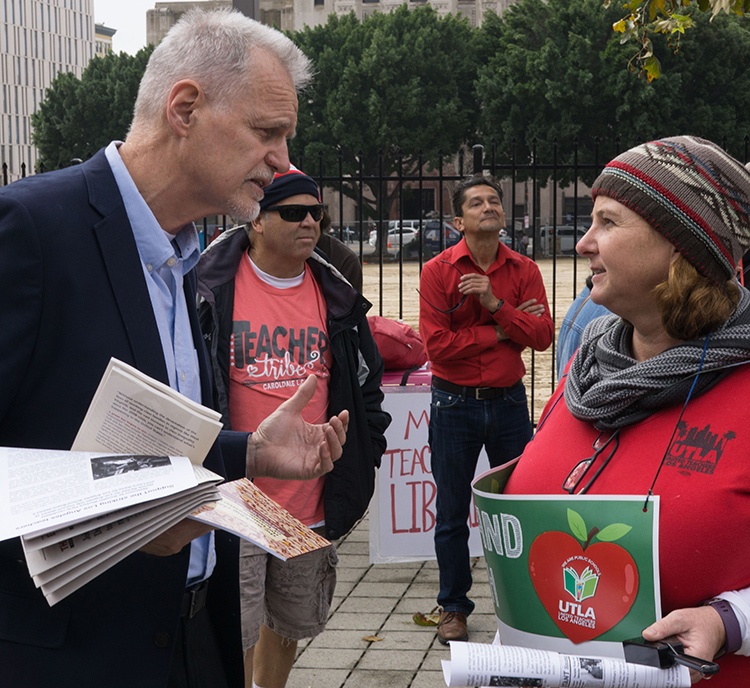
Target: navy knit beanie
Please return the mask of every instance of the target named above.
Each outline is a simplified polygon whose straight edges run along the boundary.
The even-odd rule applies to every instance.
[[[263,210],[291,196],[302,194],[308,194],[313,196],[320,202],[321,198],[319,188],[316,182],[310,177],[294,166],[290,166],[290,170],[286,173],[282,174],[276,174],[270,185],[264,188],[264,195],[260,202],[260,208]]]

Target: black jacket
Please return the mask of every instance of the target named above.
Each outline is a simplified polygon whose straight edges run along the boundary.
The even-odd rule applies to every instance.
[[[375,468],[379,466],[386,444],[384,433],[392,418],[382,408],[383,394],[380,388],[384,366],[370,331],[366,316],[371,304],[353,289],[319,253],[315,253],[307,262],[320,286],[327,305],[327,329],[333,361],[329,386],[329,417],[345,409],[350,411],[350,421],[342,456],[325,478],[324,499],[326,534],[329,539],[337,539],[345,535],[366,511],[374,490]],[[227,430],[231,427],[228,410],[229,349],[234,301],[234,279],[241,259],[249,246],[249,239],[244,227],[239,227],[226,232],[205,251],[198,266],[199,318],[212,361],[215,383],[215,402]]]

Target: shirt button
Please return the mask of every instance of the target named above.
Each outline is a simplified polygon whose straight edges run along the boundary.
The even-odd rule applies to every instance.
[[[153,265],[149,263],[149,264],[146,265],[148,272],[152,272],[153,270]]]
[[[158,632],[153,636],[153,641],[156,646],[160,648],[165,648],[169,646],[170,642],[170,637],[168,633],[164,632]]]
[[[184,381],[186,380],[186,376],[184,372],[181,375],[181,380]]]
[[[172,267],[176,263],[175,258],[171,257],[173,258],[169,258],[167,261],[168,266]]]

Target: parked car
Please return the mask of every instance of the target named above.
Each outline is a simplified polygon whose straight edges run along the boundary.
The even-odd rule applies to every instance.
[[[413,241],[418,234],[420,230],[411,228],[405,228],[399,229],[398,227],[388,231],[386,248],[388,253],[395,254],[403,247]]]
[[[442,223],[444,238],[443,249],[457,244],[461,239],[462,235],[455,227],[452,222],[433,220],[423,222],[422,256],[424,260],[428,260],[441,251],[440,240],[440,228]],[[390,252],[399,260],[403,251],[404,260],[417,260],[419,256],[419,232],[417,232],[410,242],[404,242],[402,251],[398,251],[398,245]]]

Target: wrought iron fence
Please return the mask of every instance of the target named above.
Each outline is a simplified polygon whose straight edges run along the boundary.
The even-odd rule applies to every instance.
[[[582,180],[593,178],[607,161],[639,141],[636,136],[632,141],[615,140],[613,144],[600,145],[597,141],[585,148],[587,162],[578,161],[583,148],[573,141],[566,156],[559,155],[557,140],[539,146],[551,154],[549,160],[540,160],[536,140],[520,157],[514,144],[509,151],[499,151],[494,140],[486,149],[480,144],[445,156],[441,151],[429,166],[421,152],[409,158],[412,174],[405,172],[404,154],[397,149],[391,155],[381,152],[373,168],[376,172],[365,172],[361,154],[348,162],[341,150],[337,154],[336,170],[326,169],[322,151],[317,161],[298,159],[294,163],[316,179],[323,190],[323,200],[334,219],[335,234],[357,252],[361,260],[379,264],[378,295],[379,310],[383,315],[383,269],[389,262],[398,265],[399,277],[398,318],[404,318],[404,251],[398,251],[395,257],[386,250],[389,222],[404,227],[406,189],[417,199],[410,207],[419,238],[430,220],[425,191],[431,189],[431,211],[438,224],[439,250],[445,248],[446,232],[442,231],[443,223],[451,218],[450,197],[453,184],[468,174],[487,172],[504,181],[508,242],[514,248],[521,249],[521,234],[529,237],[529,255],[535,260],[542,258],[551,260],[552,272],[548,295],[553,317],[558,310],[558,299],[565,308],[576,296],[578,280],[576,260],[572,261],[572,279],[564,294],[557,294],[557,268],[559,260],[571,260],[560,253],[571,252],[589,222],[590,205],[580,208],[589,188]],[[233,223],[225,216],[203,219],[197,226],[204,245]],[[745,164],[750,160],[750,136],[744,136],[737,149],[728,151]],[[540,382],[533,351],[531,355],[530,390],[532,418],[536,417],[534,406],[534,386]],[[419,271],[427,257],[421,240],[416,242]],[[551,391],[556,383],[554,342],[549,382]],[[8,185],[10,173],[7,163],[2,163],[2,184]],[[367,228],[376,231],[375,247],[370,246]],[[382,172],[394,161],[396,171],[392,175]],[[19,170],[23,178],[28,173],[24,163]],[[717,142],[727,150],[727,140]],[[560,208],[561,197],[568,207]],[[560,237],[562,227],[568,233]],[[568,245],[559,244],[562,238]]]

